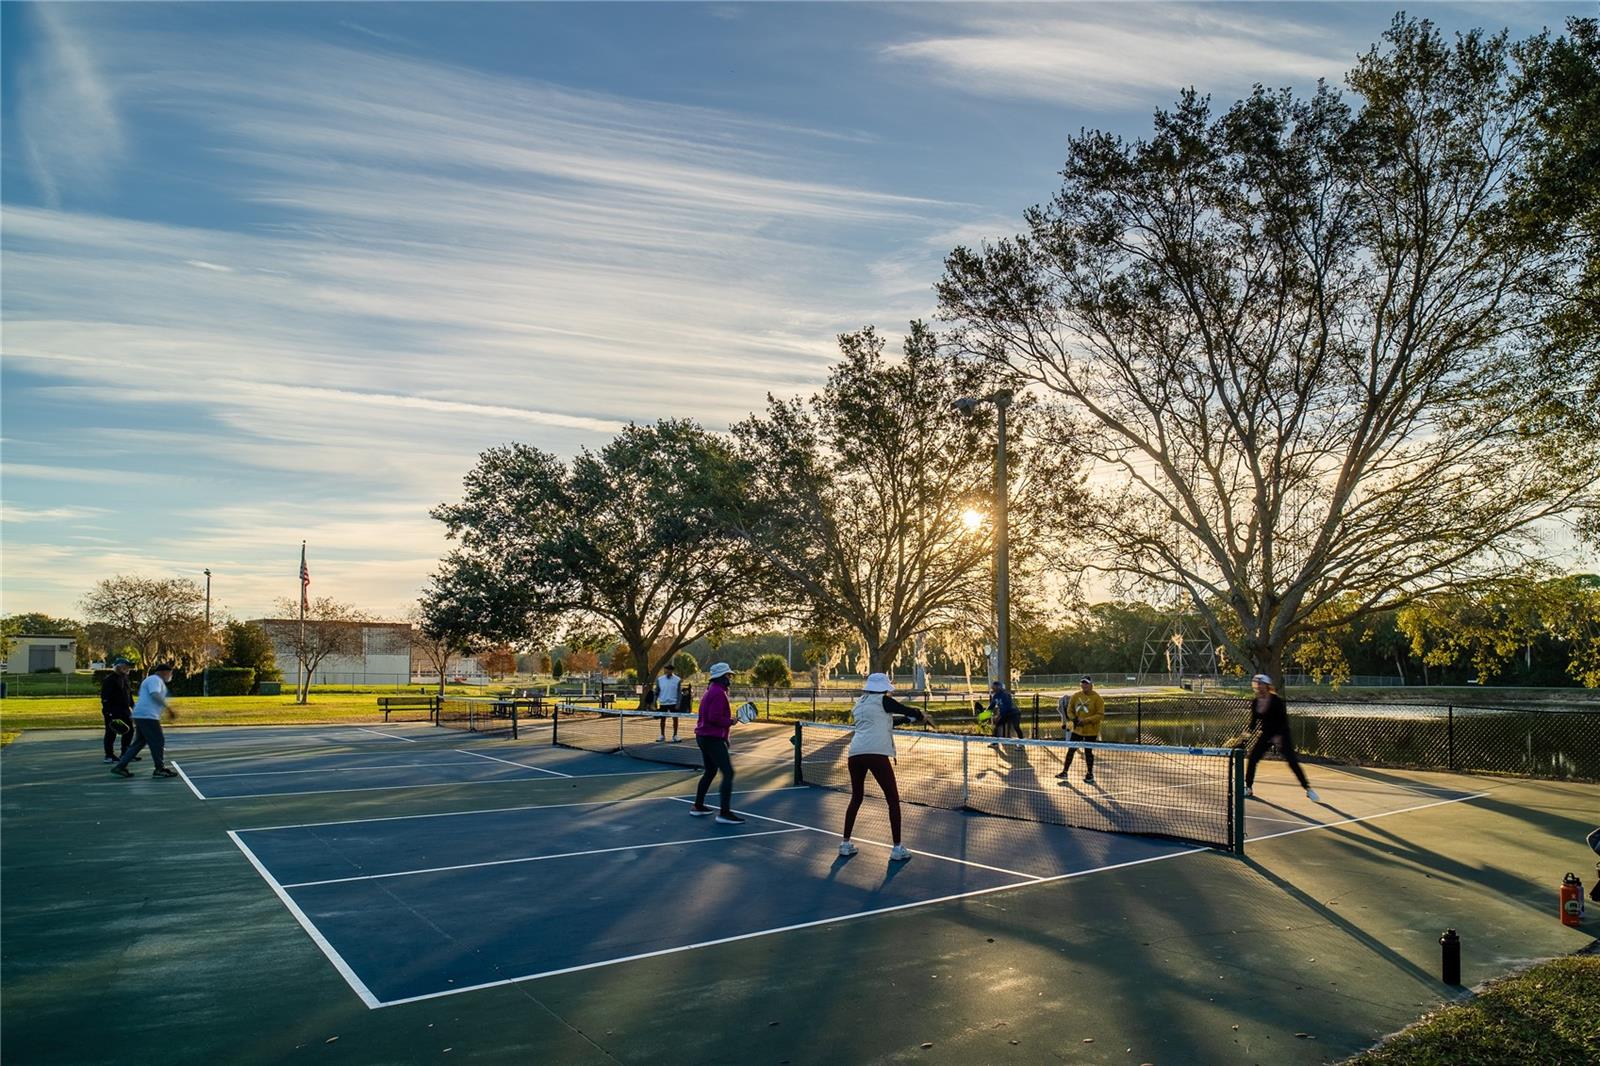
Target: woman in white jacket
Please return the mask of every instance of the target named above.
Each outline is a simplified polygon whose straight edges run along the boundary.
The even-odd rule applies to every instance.
[[[881,789],[887,802],[893,845],[889,859],[896,861],[908,860],[911,854],[901,843],[901,809],[892,759],[895,754],[893,726],[909,721],[927,721],[921,710],[901,703],[888,694],[894,689],[885,673],[873,673],[866,680],[863,693],[852,709],[854,732],[848,752],[847,765],[851,783],[851,797],[846,813],[839,853],[842,858],[857,854],[858,849],[851,839],[855,821],[864,798],[865,777],[870,773]]]

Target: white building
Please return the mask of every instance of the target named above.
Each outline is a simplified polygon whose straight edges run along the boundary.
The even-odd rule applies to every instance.
[[[71,673],[76,669],[76,638],[63,635],[19,635],[11,638],[11,649],[5,663],[6,673],[33,673],[56,669],[63,673]]]
[[[361,655],[329,655],[317,664],[311,679],[313,684],[342,685],[407,685],[412,677],[411,625],[407,623],[368,622],[360,624],[363,648]],[[299,684],[300,667],[295,654],[295,638],[300,624],[297,619],[257,619],[251,623],[260,626],[272,642],[278,667],[287,686]]]

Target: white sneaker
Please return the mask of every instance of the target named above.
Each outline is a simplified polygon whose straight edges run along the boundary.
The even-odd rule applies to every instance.
[[[901,844],[897,844],[892,847],[889,857],[891,861],[904,861],[909,859],[912,853]]]
[[[858,848],[850,840],[845,840],[840,843],[838,850],[838,854],[842,857],[849,857],[858,853]]]
[[[657,737],[655,742],[660,743],[666,742],[665,734]]]
[[[1244,798],[1249,798],[1253,796],[1253,792],[1251,786],[1245,786],[1243,793]]]
[[[1319,802],[1320,798],[1317,792],[1313,789],[1308,788],[1305,793],[1306,797],[1313,802]]]

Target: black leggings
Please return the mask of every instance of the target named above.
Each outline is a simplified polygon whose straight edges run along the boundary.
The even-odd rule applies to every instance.
[[[134,717],[133,721],[137,734],[131,745],[123,752],[117,765],[124,768],[141,749],[147,746],[150,748],[156,769],[164,769],[164,736],[162,726],[159,720]]]
[[[1023,735],[1021,727],[1021,716],[1018,714],[995,718],[992,735],[998,738],[1003,737],[1013,737],[1017,739],[1022,739]]]
[[[1272,745],[1276,743],[1287,763],[1295,775],[1303,789],[1309,789],[1308,780],[1296,756],[1290,736],[1286,734],[1268,734],[1263,732],[1257,738],[1248,756],[1245,781],[1246,787],[1252,787],[1258,763]]]
[[[127,753],[134,730],[127,710],[113,713],[103,712],[104,726],[104,753],[107,758],[114,758],[113,744],[114,738],[121,737],[120,749],[123,754]],[[113,728],[113,721],[121,721],[126,728],[120,732]]]
[[[1095,751],[1092,747],[1083,749],[1088,773],[1092,775],[1095,761]],[[1090,736],[1071,731],[1069,735],[1069,740],[1077,740],[1093,742],[1098,742],[1098,735]],[[1068,748],[1065,755],[1063,772],[1071,767],[1077,748]]]
[[[722,777],[720,789],[721,810],[723,814],[731,813],[731,802],[734,774],[728,747],[728,742],[725,738],[697,735],[696,739],[702,755],[704,771],[697,788],[695,806],[704,808],[706,795],[712,781],[720,771]]]
[[[863,802],[865,779],[869,771],[884,794],[888,807],[892,841],[898,845],[901,841],[901,813],[900,800],[893,766],[889,756],[882,754],[864,754],[850,756],[847,761],[851,785],[851,797],[846,812],[843,835],[845,839],[850,839],[859,810]]]

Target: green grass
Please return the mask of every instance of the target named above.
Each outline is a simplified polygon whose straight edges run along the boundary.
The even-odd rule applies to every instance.
[[[1500,1066],[1507,1063],[1535,1063],[1546,1066],[1600,1062],[1600,955],[1590,953],[1552,960],[1491,983],[1468,1001],[1443,1007],[1373,1049],[1348,1060],[1347,1066]]]
[[[314,691],[309,705],[295,706],[293,695],[265,696],[174,698],[173,705],[178,711],[179,725],[244,725],[329,723],[358,721],[371,722],[384,720],[374,695],[346,694],[325,695]],[[102,728],[98,696],[0,701],[0,730],[7,732],[30,729]]]

